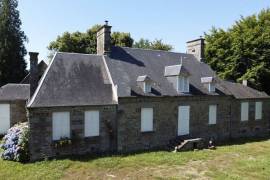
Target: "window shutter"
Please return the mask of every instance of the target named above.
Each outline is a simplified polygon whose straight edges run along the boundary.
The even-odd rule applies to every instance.
[[[70,138],[70,113],[68,112],[54,112],[53,115],[53,140],[60,140],[62,138]]]
[[[248,121],[249,117],[249,103],[247,102],[242,102],[241,105],[241,121]]]
[[[85,137],[88,137],[99,136],[100,128],[100,122],[99,115],[99,111],[86,111],[85,114]]]
[[[209,92],[215,92],[215,84],[211,83],[209,83]]]
[[[184,77],[184,92],[189,92],[189,81],[188,77]]]
[[[217,110],[217,105],[210,105],[209,108],[209,124],[216,124]]]
[[[178,92],[189,92],[189,78],[187,77],[182,76],[178,76],[178,81],[177,88]]]
[[[153,108],[142,108],[141,111],[141,131],[144,132],[153,131]]]
[[[147,82],[144,82],[144,92],[147,93],[151,92],[151,83]]]
[[[255,107],[256,111],[255,109],[255,119],[257,120],[262,119],[262,102],[256,102]]]

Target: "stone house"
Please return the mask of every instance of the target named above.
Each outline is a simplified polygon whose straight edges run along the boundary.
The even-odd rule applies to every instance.
[[[15,124],[19,122],[23,122],[27,121],[26,110],[26,106],[27,102],[30,97],[30,86],[29,82],[30,72],[19,84],[11,83],[5,85],[1,87],[0,88],[0,135],[1,135],[5,134],[8,129]],[[42,60],[37,66],[38,79],[39,78],[40,78],[44,72],[47,67],[46,63]]]
[[[269,132],[270,104],[269,97],[266,93],[258,91],[242,84],[225,81],[217,77],[215,73],[204,61],[204,39],[201,38],[187,42],[187,53],[182,53],[111,46],[110,36],[111,28],[107,23],[97,32],[97,54],[85,54],[57,52],[45,71],[39,82],[36,69],[37,53],[31,53],[30,58],[31,65],[30,70],[30,90],[31,98],[27,105],[30,130],[30,148],[31,160],[34,160],[62,155],[110,152],[127,152],[163,148],[173,139],[177,137],[186,138],[203,138],[207,140],[213,138],[219,141],[226,141],[234,138],[258,136],[267,136]],[[65,141],[69,142],[61,147],[58,143]]]

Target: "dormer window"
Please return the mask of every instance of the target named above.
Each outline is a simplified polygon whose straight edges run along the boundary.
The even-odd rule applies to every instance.
[[[152,85],[152,80],[146,75],[142,75],[144,76],[138,76],[137,81],[138,86],[142,88],[140,89],[142,89],[144,93],[151,93]]]
[[[177,91],[180,93],[188,93],[189,91],[189,78],[186,76],[178,76],[177,87]]]
[[[144,88],[144,93],[150,93],[151,91],[151,83],[149,82],[144,82],[144,86],[143,90]]]
[[[215,79],[212,77],[204,77],[202,78],[201,79],[201,83],[203,83],[204,87],[208,89],[208,92],[212,93],[215,92]]]
[[[182,64],[178,65],[168,66],[165,67],[165,71],[164,75],[168,80],[169,81],[173,84],[174,88],[176,89],[178,93],[189,93],[189,78],[190,74]]]

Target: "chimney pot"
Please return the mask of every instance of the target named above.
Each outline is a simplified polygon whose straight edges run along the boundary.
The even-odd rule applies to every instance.
[[[108,20],[105,20],[105,25],[108,26]]]

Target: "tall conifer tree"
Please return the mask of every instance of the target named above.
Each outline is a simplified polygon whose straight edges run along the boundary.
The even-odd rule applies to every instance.
[[[24,43],[27,39],[24,33],[21,29],[21,21],[19,17],[19,11],[17,10],[18,4],[18,0],[0,0],[0,86],[1,86],[7,83],[17,83],[23,79],[27,72],[26,67],[26,63],[24,57],[27,53],[25,48]]]

